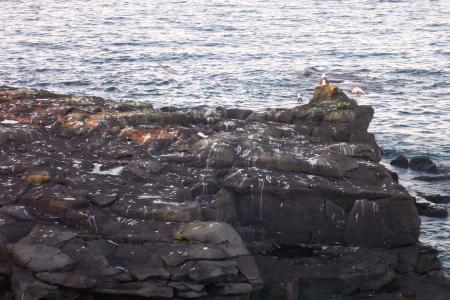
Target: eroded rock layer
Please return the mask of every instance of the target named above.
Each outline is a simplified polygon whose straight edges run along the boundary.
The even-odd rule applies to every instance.
[[[155,109],[148,103],[106,101],[100,98],[59,95],[44,91],[0,87],[0,278],[6,292],[18,299],[79,299],[107,297],[121,299],[131,297],[160,298],[315,299],[379,290],[406,276],[441,282],[436,294],[446,296],[448,291],[435,250],[418,244],[420,221],[413,199],[380,163],[380,152],[373,135],[366,131],[374,113],[371,107],[359,105],[331,84],[317,88],[309,104],[289,109],[270,109],[263,112],[227,108],[178,109],[174,107]],[[407,284],[397,287],[407,293],[422,293]]]

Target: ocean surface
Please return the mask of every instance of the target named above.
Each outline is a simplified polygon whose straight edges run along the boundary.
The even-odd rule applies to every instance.
[[[386,152],[385,162],[400,152],[407,156],[427,155],[440,164],[450,165],[450,4],[448,0],[440,1],[413,0],[401,1],[350,0],[346,1],[206,1],[134,0],[126,1],[104,0],[89,1],[25,0],[1,0],[0,5],[0,84],[41,88],[57,92],[94,95],[117,99],[143,99],[152,101],[155,106],[169,105],[182,106],[235,106],[262,110],[268,107],[292,107],[297,105],[298,94],[306,103],[322,73],[349,93],[355,86],[364,89],[368,94],[355,98],[359,103],[373,105],[377,113],[370,129]],[[421,241],[438,246],[447,271],[450,275],[450,220],[423,218]],[[401,182],[414,192],[450,194],[450,183],[425,184],[410,179],[418,173],[398,170]]]

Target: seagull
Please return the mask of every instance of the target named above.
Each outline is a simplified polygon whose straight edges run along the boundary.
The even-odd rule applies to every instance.
[[[325,73],[324,72],[321,76],[321,78],[319,82],[320,87],[321,86],[326,85],[329,83]]]
[[[301,98],[300,93],[298,93],[297,96],[297,101],[300,103],[304,102],[303,101],[302,96]]]

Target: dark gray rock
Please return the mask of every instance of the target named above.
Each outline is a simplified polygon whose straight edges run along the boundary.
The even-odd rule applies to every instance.
[[[247,118],[252,112],[252,110],[244,109],[231,108],[225,110],[225,114],[224,117],[228,119],[238,119],[243,120]]]
[[[417,157],[412,157],[409,162],[409,165],[410,169],[429,173],[438,173],[438,169],[436,164],[430,159],[428,157],[422,156],[415,156]]]
[[[401,246],[411,244],[417,241],[420,231],[420,220],[417,215],[413,200],[406,198],[387,198],[373,201],[363,200],[356,201],[350,213],[345,232],[345,242],[351,245],[374,247],[389,247]]]
[[[235,204],[235,200],[233,194],[225,189],[221,189],[217,194],[212,197],[210,201],[206,201],[200,205],[202,205],[202,211],[203,217],[205,221],[214,221],[231,223],[232,224],[237,222],[237,214]]]
[[[174,236],[177,240],[184,240],[195,241],[215,245],[221,249],[231,257],[238,256],[249,255],[248,251],[245,247],[241,238],[232,227],[231,225],[221,222],[195,222],[191,223],[187,223],[181,226]]]
[[[423,198],[417,197],[415,202],[418,210],[419,214],[424,216],[435,217],[444,218],[448,217],[448,212],[446,208],[442,206],[433,203]]]
[[[38,274],[37,272],[36,277],[42,281],[53,285],[57,285],[66,287],[70,288],[85,289],[90,288],[94,286],[96,282],[95,280],[84,275],[70,272],[43,272]]]
[[[418,193],[418,195],[422,197],[431,202],[438,204],[450,203],[450,197],[449,195],[433,194],[430,195],[422,193]]]
[[[449,181],[450,179],[450,175],[440,175],[436,176],[421,176],[413,177],[414,180],[416,180],[428,182],[432,182]]]
[[[141,178],[147,178],[153,174],[157,174],[158,173],[162,170],[163,166],[159,162],[155,161],[134,161],[130,163],[125,167],[124,172],[129,174],[130,176],[134,176],[140,179]]]
[[[338,247],[325,247],[317,251],[317,256],[296,258],[288,257],[279,258],[271,256],[257,256],[257,261],[265,280],[265,285],[271,288],[269,293],[259,292],[259,299],[314,299],[333,299],[353,294],[357,292],[372,291],[380,288],[392,282],[395,277],[394,268],[397,262],[397,253],[381,249],[352,248]]]
[[[409,167],[409,163],[408,159],[404,156],[400,154],[394,159],[390,161],[390,164],[394,166],[407,169]]]
[[[213,288],[215,294],[222,295],[236,295],[247,294],[251,292],[253,287],[249,284],[245,283],[220,283],[222,284],[215,285]]]
[[[35,272],[52,271],[57,271],[69,267],[74,263],[72,259],[57,248],[38,244],[33,244],[17,243],[9,247],[9,249],[14,259],[20,266],[27,268]]]
[[[90,299],[106,297],[116,299],[140,297],[162,298],[236,299],[276,299],[339,299],[353,293],[380,293],[396,284],[392,278],[419,275],[441,282],[442,270],[435,254],[417,247],[420,222],[413,198],[380,162],[380,150],[373,135],[367,131],[374,112],[371,107],[358,104],[333,85],[317,87],[312,102],[298,107],[270,109],[260,112],[229,108],[155,109],[147,103],[105,101],[101,98],[66,96],[0,86],[0,120],[17,120],[0,126],[0,241],[0,283],[24,298]],[[26,275],[20,282],[17,270],[22,270]]]
[[[32,273],[24,270],[16,269],[13,273],[11,277],[11,287],[13,291],[16,300],[30,300],[49,299],[53,299],[55,300],[60,299],[60,294],[59,294],[57,286],[47,284],[43,282],[38,280],[34,277]]]

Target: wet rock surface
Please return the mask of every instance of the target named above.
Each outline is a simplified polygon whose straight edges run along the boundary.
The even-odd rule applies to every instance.
[[[20,299],[130,299],[134,297],[152,298],[245,299],[326,299],[378,291],[398,280],[405,283],[423,279],[430,280],[426,287],[441,295],[449,296],[449,288],[434,251],[424,251],[418,242],[420,223],[414,199],[380,163],[380,149],[367,129],[374,113],[371,107],[359,105],[332,85],[317,87],[311,103],[290,109],[271,109],[261,112],[224,108],[190,109],[164,108],[157,110],[147,103],[105,101],[100,98],[59,95],[44,91],[0,87],[0,243],[1,273],[5,281],[5,296]],[[420,293],[407,284],[399,284],[394,293]]]
[[[439,183],[450,179],[450,175],[448,175],[448,167],[444,166],[438,166],[429,158],[425,156],[416,156],[409,159],[400,153],[394,159],[390,161],[390,165],[398,168],[409,169],[416,173],[428,173],[434,175],[424,175],[416,176],[412,178],[414,180],[433,183]],[[443,218],[449,217],[446,207],[439,205],[450,202],[450,197],[446,195],[434,194],[429,195],[419,191],[412,191],[416,195],[416,199],[415,203],[419,214],[423,216]],[[391,172],[392,174],[396,174],[395,172]]]
[[[443,166],[439,166],[428,157],[426,156],[415,156],[408,159],[405,155],[399,154],[392,160],[390,162],[391,165],[396,167],[405,169],[409,169],[420,172],[434,174],[439,174],[448,173],[449,170],[448,167]],[[441,176],[445,177],[445,175],[435,176],[426,176],[425,174],[424,178],[436,178],[437,181]]]
[[[446,208],[444,207],[427,200],[427,199],[419,197],[416,197],[416,206],[420,215],[432,217],[435,217],[444,218],[448,217],[448,212]]]

